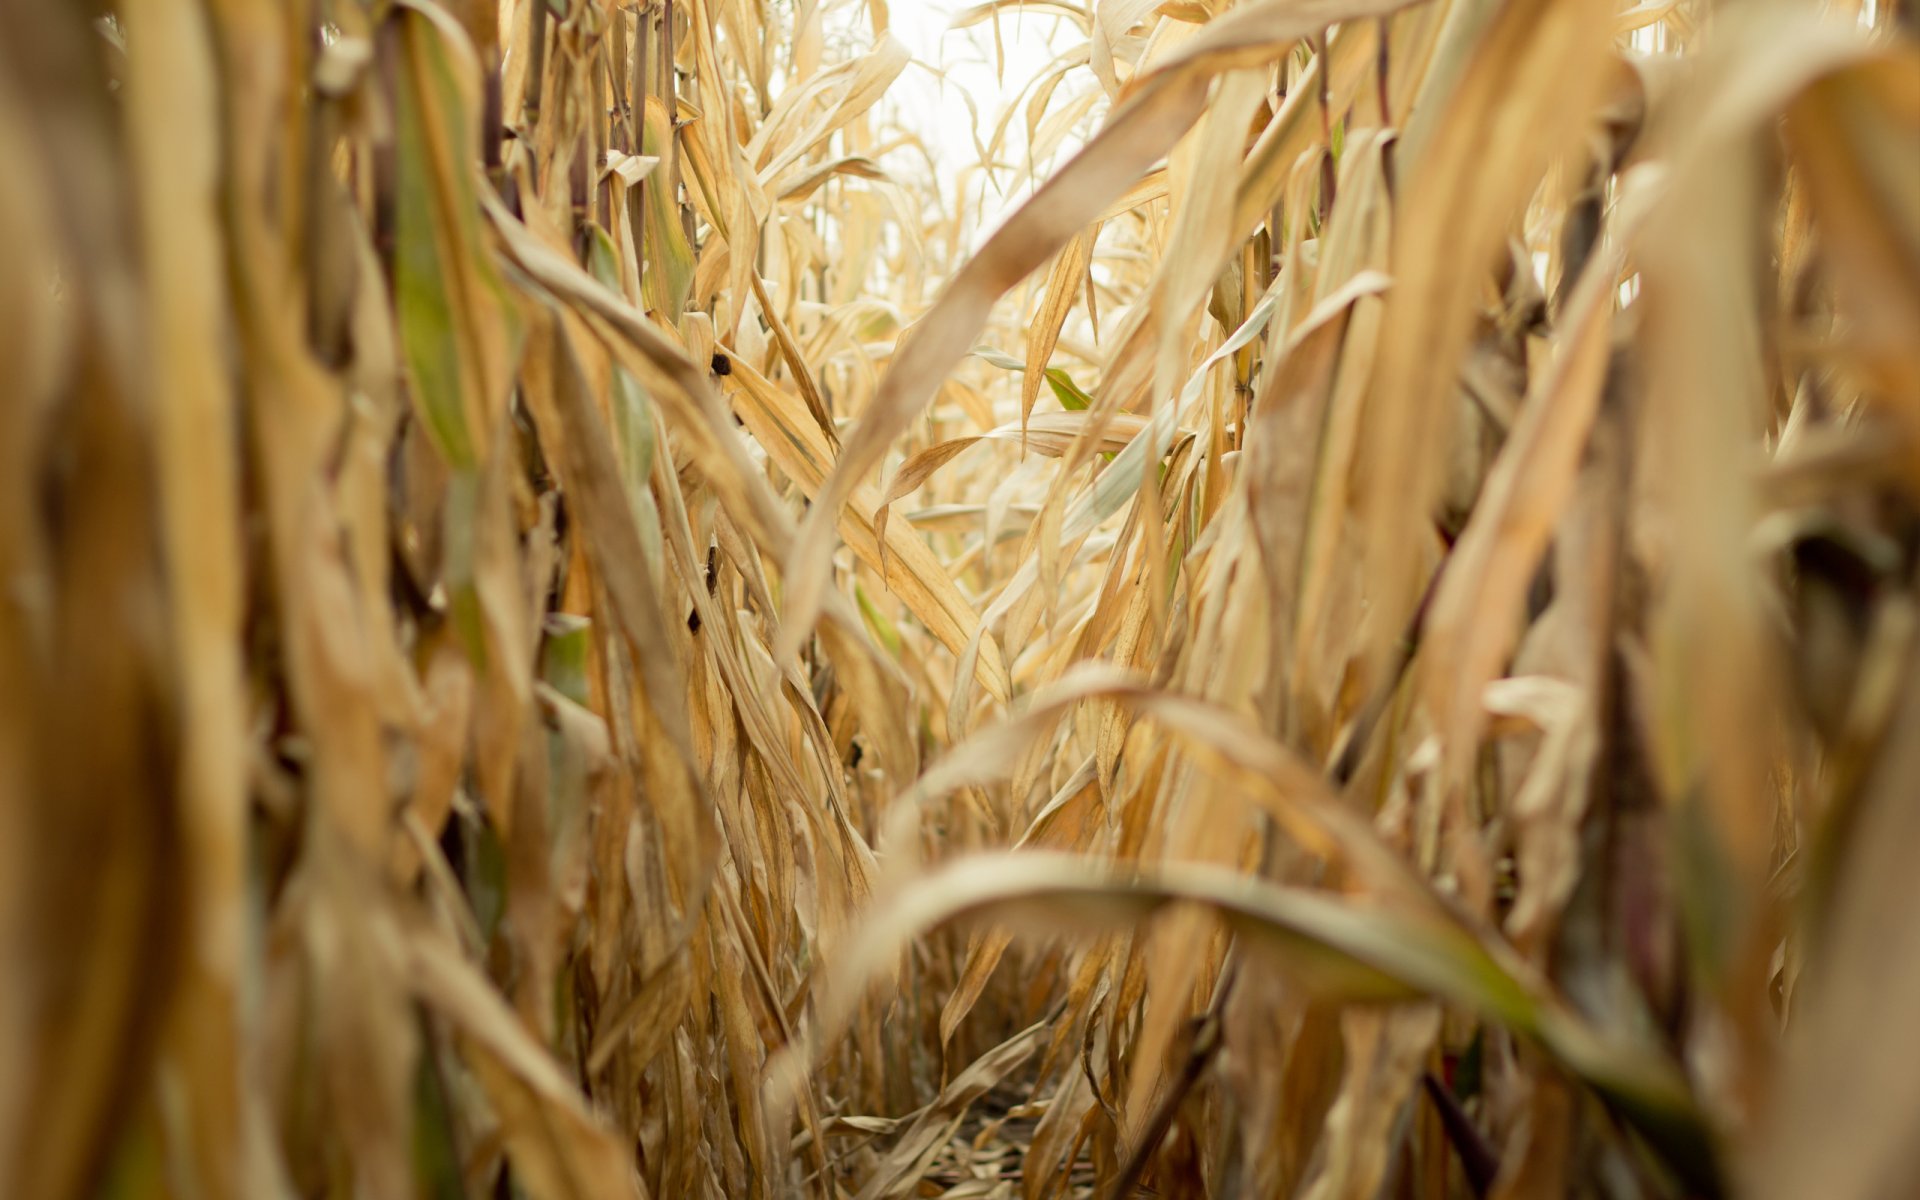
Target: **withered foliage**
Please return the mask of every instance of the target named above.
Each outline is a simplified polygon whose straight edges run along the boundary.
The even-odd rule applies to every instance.
[[[884,0],[7,0],[0,24],[0,1193],[11,1197],[951,1197],[1911,1197],[1920,1183],[1920,189],[1920,56],[1910,0],[998,0],[948,15],[984,63],[1047,61],[959,146],[931,142],[972,94],[911,57]]]

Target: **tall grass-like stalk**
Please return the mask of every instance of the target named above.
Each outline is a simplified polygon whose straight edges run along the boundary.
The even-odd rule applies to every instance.
[[[1920,1192],[1920,805],[1920,54],[1910,5],[1799,0],[1001,0],[956,12],[950,43],[1001,63],[1010,43],[1055,55],[955,147],[926,103],[976,105],[893,34],[885,0],[9,0],[0,13],[0,1195],[27,1197],[985,1198],[1618,1196],[1903,1197]]]

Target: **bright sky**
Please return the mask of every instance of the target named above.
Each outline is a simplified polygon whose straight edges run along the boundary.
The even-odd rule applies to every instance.
[[[957,0],[894,0],[889,4],[890,30],[909,48],[916,62],[945,72],[945,85],[931,73],[911,64],[895,84],[889,99],[904,122],[918,131],[940,170],[943,191],[949,195],[957,172],[979,161],[973,143],[974,119],[965,102],[970,98],[978,114],[982,142],[990,137],[995,122],[1008,103],[1021,101],[1019,92],[1060,53],[1083,39],[1079,30],[1063,18],[1037,11],[1003,10],[1000,20],[1000,48],[1005,66],[997,71],[993,22],[985,21],[964,29],[951,29],[953,18],[973,5]],[[1030,181],[1020,195],[987,194],[974,238],[976,246],[1031,187]],[[1016,118],[1000,157],[1005,162],[1022,162],[1025,124]],[[976,180],[973,196],[978,203],[984,180]],[[1008,171],[999,173],[999,184],[1010,183]]]

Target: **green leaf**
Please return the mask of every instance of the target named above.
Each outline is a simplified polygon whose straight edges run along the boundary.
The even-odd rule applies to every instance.
[[[570,613],[554,612],[545,617],[542,649],[541,679],[574,703],[584,706],[589,703],[588,669],[592,627],[590,618]]]
[[[1089,408],[1093,399],[1077,385],[1063,368],[1050,367],[1045,370],[1046,381],[1063,407],[1070,411],[1082,411]]]
[[[1091,396],[1078,386],[1072,378],[1063,368],[1047,367],[1044,373],[1046,381],[1064,408],[1070,411],[1082,411],[1088,409],[1092,402]],[[1024,362],[989,346],[976,346],[970,353],[996,367],[1023,374],[1026,368]]]
[[[652,403],[641,383],[625,367],[615,364],[612,368],[613,397],[612,420],[619,463],[628,498],[636,517],[649,569],[656,582],[660,579],[664,560],[659,514],[649,485],[657,439]],[[589,269],[597,281],[615,293],[621,292],[616,249],[607,231],[595,225],[589,248]]]
[[[642,295],[647,308],[676,320],[684,309],[691,290],[696,256],[686,237],[673,189],[675,181],[664,171],[657,170],[645,183],[645,197]],[[666,110],[656,97],[647,97],[642,130],[642,154],[664,158],[673,135]]]
[[[398,11],[403,46],[395,95],[395,293],[401,348],[412,400],[436,448],[455,471],[472,470],[489,457],[491,432],[506,404],[523,338],[521,321],[481,233],[477,161],[471,148],[478,144],[479,74],[472,48],[457,25],[412,7]]]
[[[452,1110],[443,1083],[440,1067],[432,1053],[421,1055],[415,1074],[415,1107],[413,1157],[416,1177],[420,1184],[420,1194],[433,1200],[457,1200],[466,1193],[452,1128]],[[432,1046],[431,1038],[422,1037],[423,1044]]]
[[[506,852],[495,829],[480,815],[456,811],[454,820],[457,824],[464,852],[463,882],[478,929],[486,942],[491,942],[498,930],[506,908]]]
[[[876,607],[863,586],[856,582],[855,595],[859,609],[869,628],[896,660],[901,653],[902,643],[899,631]]]

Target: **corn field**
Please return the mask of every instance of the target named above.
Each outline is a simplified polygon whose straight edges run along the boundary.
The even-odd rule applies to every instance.
[[[1003,1200],[1748,1197],[1895,1200],[1920,1194],[1920,288],[1920,33],[1912,0],[1001,0],[973,6],[850,0],[0,0],[0,1194],[11,1197]],[[997,81],[989,104],[895,34],[909,15]]]

